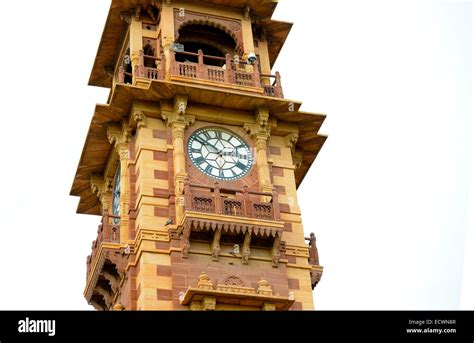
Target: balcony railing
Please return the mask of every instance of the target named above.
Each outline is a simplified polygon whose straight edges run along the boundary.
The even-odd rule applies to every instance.
[[[165,57],[162,52],[159,57],[144,55],[144,51],[140,49],[138,57],[138,64],[135,66],[133,74],[125,72],[123,66],[119,67],[117,79],[118,83],[124,84],[126,77],[131,78],[144,78],[152,80],[164,80],[166,73],[166,62]],[[150,67],[146,67],[146,62],[152,61],[157,67],[156,68]]]
[[[258,62],[254,63],[254,73],[247,72],[244,68],[240,68],[241,63],[236,63],[228,53],[225,58],[214,56],[204,55],[201,49],[198,53],[184,52],[175,52],[173,49],[170,53],[171,59],[171,74],[177,76],[186,77],[196,79],[204,80],[250,87],[262,87],[260,76],[258,69]],[[198,62],[180,62],[175,59],[177,54],[185,56],[197,58]],[[224,67],[211,66],[204,63],[204,59],[220,61]]]
[[[281,84],[281,77],[279,72],[276,72],[275,75],[271,75],[261,74],[262,81],[262,85],[264,89],[264,94],[271,97],[283,98],[284,97]]]
[[[87,274],[89,274],[92,262],[95,258],[99,250],[100,246],[102,242],[115,243],[120,243],[120,217],[109,214],[107,209],[105,209],[102,216],[101,223],[98,227],[97,236],[96,240],[93,241],[92,246],[92,253],[88,256],[87,261]]]
[[[281,82],[281,77],[278,72],[274,75],[264,74],[260,74],[258,60],[254,63],[252,68],[253,72],[249,72],[246,68],[246,63],[234,60],[228,53],[225,58],[221,57],[206,55],[200,49],[198,53],[186,52],[177,52],[172,49],[170,52],[170,76],[176,76],[196,80],[201,80],[237,86],[258,88],[263,90],[263,94],[267,96],[280,98],[284,98]],[[165,55],[161,52],[159,57],[144,55],[143,51],[139,51],[138,65],[135,65],[133,75],[125,72],[123,67],[118,68],[117,83],[125,83],[125,79],[135,78],[143,78],[153,80],[165,80],[167,76]],[[191,59],[197,60],[197,62],[191,62],[187,60],[183,62],[176,59],[177,55],[187,56]],[[222,67],[205,64],[205,60],[221,61]],[[152,60],[156,67],[146,67]]]
[[[244,187],[244,189],[240,190],[221,188],[218,182],[212,187],[192,184],[186,180],[184,190],[184,205],[186,211],[193,211],[205,213],[221,214],[231,216],[253,218],[263,220],[280,221],[280,212],[277,192],[269,193],[257,192],[249,191],[248,187]]]

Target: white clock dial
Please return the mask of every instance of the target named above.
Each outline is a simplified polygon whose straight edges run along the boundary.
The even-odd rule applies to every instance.
[[[210,177],[215,179],[227,181],[239,179],[247,175],[251,168],[253,163],[253,159],[251,151],[247,143],[241,138],[230,131],[219,128],[205,128],[197,131],[192,134],[188,142],[188,156],[196,168]]]

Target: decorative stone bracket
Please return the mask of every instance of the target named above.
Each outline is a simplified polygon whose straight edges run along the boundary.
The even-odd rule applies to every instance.
[[[147,118],[145,114],[141,111],[136,111],[133,115],[133,119],[136,124],[137,128],[139,129],[147,126]]]
[[[109,142],[113,145],[122,160],[130,158],[129,145],[130,140],[132,133],[132,128],[126,124],[124,122],[121,126],[117,124],[110,124],[107,128],[107,134]]]
[[[258,107],[255,112],[255,123],[244,123],[243,127],[246,132],[255,138],[259,136],[263,137],[266,136],[267,140],[270,135],[272,128],[276,127],[277,123],[276,119],[271,119],[270,116],[269,109],[264,107]]]
[[[170,110],[165,103],[161,103],[162,111],[162,119],[166,122],[168,126],[172,126],[172,124],[180,123],[184,125],[183,129],[184,129],[192,125],[195,121],[195,116],[189,115],[186,114],[186,110],[188,105],[188,100],[187,96],[183,95],[176,95],[173,106]]]
[[[103,175],[99,174],[92,174],[90,182],[92,193],[96,195],[103,206],[103,208],[109,208],[110,203],[111,201],[113,180],[110,178],[106,178],[104,179]]]
[[[242,264],[247,265],[248,265],[250,256],[251,254],[250,246],[251,238],[251,232],[247,232],[245,235],[244,240],[242,251]]]
[[[182,258],[187,259],[190,249],[190,237],[192,231],[203,232],[214,232],[211,248],[212,260],[218,261],[221,249],[220,244],[220,240],[222,233],[240,234],[244,235],[244,241],[241,252],[242,264],[248,264],[251,254],[250,244],[252,235],[262,237],[273,238],[273,244],[271,254],[273,268],[277,268],[281,257],[284,252],[285,248],[284,242],[280,241],[283,230],[282,228],[259,226],[260,225],[238,223],[234,222],[224,222],[217,220],[198,218],[185,218],[184,222],[178,228],[178,235],[181,235]]]
[[[84,295],[87,301],[98,310],[107,310],[111,309],[117,296],[120,291],[120,283],[125,275],[127,259],[120,251],[119,247],[111,248],[110,243],[108,248],[101,249],[95,259],[90,263],[95,262],[88,281]],[[100,304],[93,300],[93,293],[101,295],[105,303]],[[109,283],[105,288],[104,284],[100,285],[98,283],[100,275]],[[116,272],[112,273],[104,267],[107,266],[113,266]]]
[[[295,167],[295,169],[300,169],[303,163],[304,155],[302,150],[296,149],[294,154],[293,155],[293,163]]]
[[[98,174],[93,174],[91,177],[90,181],[91,189],[92,193],[98,197],[99,199],[102,194],[104,190],[104,180],[102,175]]]
[[[298,133],[292,133],[284,137],[285,145],[285,146],[291,149],[293,155],[295,153],[296,145],[297,142],[299,137]]]

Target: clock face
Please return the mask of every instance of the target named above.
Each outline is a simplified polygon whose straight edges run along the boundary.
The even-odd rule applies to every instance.
[[[112,201],[112,213],[115,217],[120,215],[120,197],[121,193],[120,184],[121,179],[120,178],[120,168],[118,168],[116,174],[114,182],[114,186],[112,196],[113,196]],[[114,224],[118,224],[119,220],[118,218],[114,218]]]
[[[228,181],[240,179],[249,173],[253,163],[253,159],[251,151],[247,143],[241,138],[230,131],[219,128],[203,128],[193,133],[188,142],[188,155],[194,166],[207,175],[212,178],[220,180]]]

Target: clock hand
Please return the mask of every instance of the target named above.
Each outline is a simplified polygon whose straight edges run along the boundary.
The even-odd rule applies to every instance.
[[[212,145],[204,141],[203,141],[198,137],[196,137],[196,140],[203,145],[212,148],[213,151],[210,152],[214,153],[219,153],[219,150]]]

